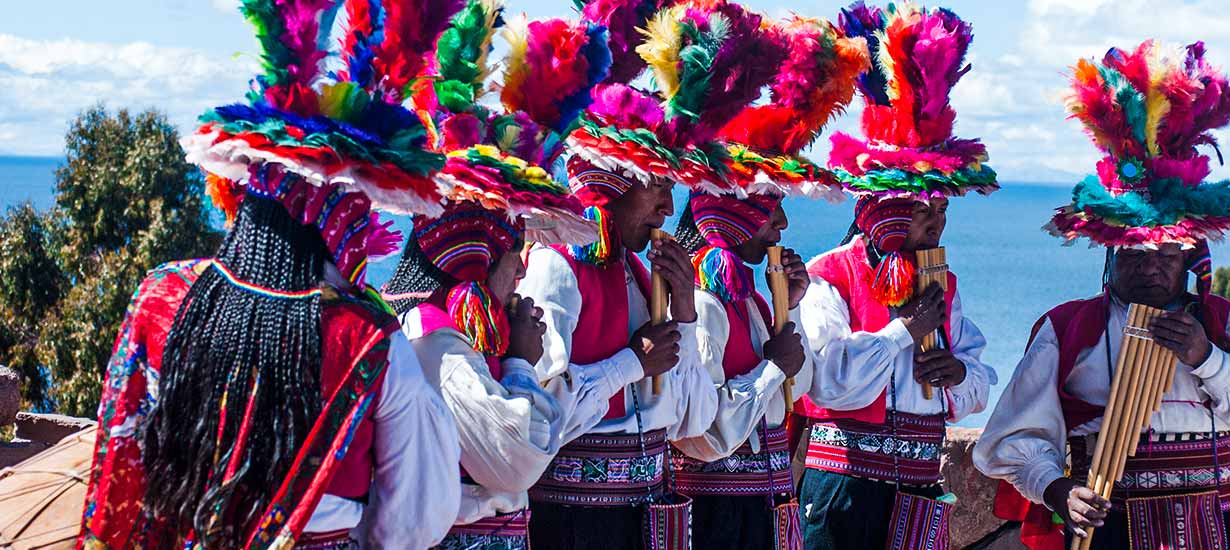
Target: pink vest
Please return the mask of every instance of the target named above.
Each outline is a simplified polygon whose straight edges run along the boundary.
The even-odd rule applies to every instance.
[[[858,236],[848,245],[817,258],[807,270],[810,275],[822,278],[836,289],[847,305],[851,331],[877,332],[887,326],[892,319],[889,308],[872,299],[870,290],[874,272],[869,263],[863,238]],[[815,404],[805,395],[799,401],[794,413],[820,420],[850,419],[877,424],[885,422],[887,407],[887,387],[871,405],[858,410],[847,411],[826,409]],[[951,320],[951,307],[957,286],[956,276],[950,271],[948,275],[948,288],[944,295]],[[946,320],[943,329],[951,342],[951,327]]]
[[[1105,335],[1107,325],[1108,295],[1102,294],[1093,298],[1068,302],[1054,308],[1035,323],[1030,338],[1030,344],[1045,320],[1049,319],[1057,337],[1059,353],[1058,391],[1066,425],[1070,427],[1078,426],[1102,416],[1105,407],[1089,403],[1065,391],[1066,380],[1071,374],[1081,353],[1095,346]],[[1200,317],[1211,342],[1222,349],[1227,349],[1226,326],[1230,313],[1230,302],[1219,296],[1211,295],[1202,300]]]
[[[637,256],[626,250],[624,262],[612,261],[603,267],[576,261],[564,245],[550,245],[566,259],[576,279],[582,300],[577,325],[573,332],[570,362],[577,364],[590,364],[610,357],[628,346],[631,335],[629,327],[629,313],[624,264],[629,265],[638,287],[647,300],[651,295],[651,282],[649,272]],[[611,399],[604,420],[624,417],[627,413],[624,400],[624,392],[621,388]]]
[[[756,353],[752,340],[752,328],[750,324],[750,314],[746,301],[730,302],[723,302],[729,321],[729,333],[724,350],[723,361],[723,371],[727,380],[748,373],[761,363],[762,357]],[[753,298],[762,317],[766,323],[772,323],[772,313],[764,299],[758,292],[753,292]]]

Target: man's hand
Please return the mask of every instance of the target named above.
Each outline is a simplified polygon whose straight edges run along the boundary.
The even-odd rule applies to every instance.
[[[1199,367],[1207,360],[1212,350],[1212,346],[1202,325],[1191,315],[1184,311],[1165,313],[1155,318],[1150,328],[1155,341],[1163,347],[1174,351],[1180,361],[1186,365],[1194,367]]]
[[[1087,528],[1101,527],[1112,504],[1088,488],[1067,477],[1061,477],[1053,482],[1045,489],[1043,498],[1046,505],[1061,517],[1076,536],[1083,538],[1088,536]]]
[[[532,298],[523,298],[515,295],[506,307],[510,329],[509,343],[504,358],[522,358],[532,365],[537,363],[543,354],[543,336],[546,330],[546,325],[541,320],[543,313],[542,309],[535,306]]]
[[[782,253],[782,266],[788,282],[788,297],[789,309],[795,309],[803,298],[810,284],[810,279],[802,258],[793,249],[785,248]]]
[[[914,356],[914,379],[920,384],[926,383],[934,387],[946,388],[957,385],[964,381],[967,372],[965,364],[953,356],[949,350],[942,349],[923,352],[916,352]]]
[[[653,241],[647,256],[654,270],[664,278],[669,288],[671,315],[671,319],[684,323],[694,322],[697,317],[694,303],[695,271],[688,254],[677,242],[669,239]]]
[[[898,314],[916,343],[940,328],[947,319],[947,308],[944,301],[944,290],[937,283],[933,283],[922,292],[918,293],[898,310]]]
[[[789,377],[795,376],[801,369],[804,363],[805,355],[801,335],[795,332],[795,324],[791,322],[783,326],[782,330],[763,344],[763,352],[764,358],[772,362]]]
[[[650,377],[663,374],[672,369],[678,362],[681,337],[676,320],[658,325],[645,324],[632,336],[629,346],[638,357],[646,377]]]

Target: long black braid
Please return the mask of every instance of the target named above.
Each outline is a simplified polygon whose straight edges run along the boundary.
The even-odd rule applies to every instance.
[[[158,399],[144,433],[144,461],[148,477],[144,512],[161,548],[183,547],[182,538],[193,529],[197,542],[208,548],[238,548],[269,504],[321,410],[321,298],[283,299],[258,294],[234,285],[215,269],[207,268],[189,290],[176,315],[163,352]],[[244,199],[234,224],[215,258],[238,278],[263,287],[286,291],[307,291],[321,286],[328,252],[316,229],[297,222],[278,202],[249,193]],[[255,381],[259,381],[248,435],[240,441],[239,432]],[[235,452],[239,467],[231,482],[221,483]],[[218,433],[225,395],[225,429]]]
[[[455,279],[435,266],[423,252],[414,238],[409,238],[401,259],[393,276],[385,285],[382,291],[388,299],[388,303],[400,315],[426,301],[432,292],[442,287],[450,287],[458,284]]]
[[[695,221],[691,202],[689,200],[679,219],[674,235],[676,241],[691,255],[695,254],[708,243],[700,233]]]

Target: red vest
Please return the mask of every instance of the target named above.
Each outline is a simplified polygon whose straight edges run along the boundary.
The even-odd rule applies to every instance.
[[[564,245],[549,246],[566,259],[576,279],[582,300],[577,325],[573,332],[570,362],[577,364],[589,364],[609,358],[628,346],[631,335],[629,324],[629,309],[625,273],[625,261],[630,268],[638,287],[647,300],[651,295],[651,282],[649,272],[637,256],[626,250],[624,261],[610,261],[603,267],[575,260]],[[621,388],[611,399],[604,420],[624,417],[627,413],[624,398],[624,392]]]
[[[874,300],[870,292],[874,271],[869,263],[863,238],[859,236],[847,245],[820,256],[808,268],[808,274],[823,279],[835,288],[847,304],[851,332],[876,332],[887,326],[892,319],[890,309]],[[826,409],[815,404],[804,394],[800,399],[794,413],[820,420],[851,419],[877,424],[885,422],[887,406],[887,387],[875,401],[863,409],[848,411]],[[951,309],[957,286],[956,276],[950,271],[948,275],[948,287],[944,297],[951,320]],[[946,320],[943,328],[951,342],[951,321]]]
[[[752,331],[750,313],[746,301],[730,302],[723,302],[729,321],[729,332],[723,355],[723,371],[727,380],[747,373],[759,365],[763,359],[760,354],[756,353],[752,339]],[[766,323],[772,323],[772,313],[764,299],[758,292],[753,292],[752,296],[761,315]]]

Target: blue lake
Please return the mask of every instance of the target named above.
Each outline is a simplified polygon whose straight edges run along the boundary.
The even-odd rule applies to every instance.
[[[1067,247],[1040,230],[1053,208],[1068,201],[1070,187],[1004,182],[1002,190],[989,197],[971,197],[952,201],[944,240],[950,265],[960,278],[960,290],[968,318],[980,327],[990,341],[983,358],[999,372],[1000,384],[991,391],[996,399],[1022,354],[1032,323],[1053,305],[1099,292],[1104,255],[1102,248],[1091,249],[1083,244]],[[853,202],[838,205],[793,199],[785,203],[791,224],[782,242],[809,258],[837,245],[850,225]],[[52,205],[53,173],[60,159],[0,157],[0,206],[7,207],[29,199],[41,208]],[[370,277],[378,285],[391,275],[397,262],[393,259],[373,264]],[[1215,244],[1213,252],[1215,261],[1229,257],[1230,247]],[[981,426],[991,410],[965,420],[964,425]],[[409,226],[408,219],[399,219],[397,225],[405,232]],[[678,204],[682,205],[682,193],[677,192]]]

